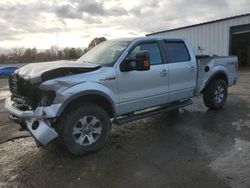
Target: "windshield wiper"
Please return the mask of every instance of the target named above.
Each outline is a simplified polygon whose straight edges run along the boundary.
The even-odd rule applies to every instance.
[[[97,63],[86,61],[81,61],[84,63],[95,64]]]

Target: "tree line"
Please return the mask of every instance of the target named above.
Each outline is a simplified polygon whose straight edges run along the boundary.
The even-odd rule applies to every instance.
[[[51,48],[43,51],[38,51],[38,49],[36,48],[13,47],[8,53],[4,53],[0,54],[0,64],[22,63],[38,62],[42,62],[60,60],[74,60],[79,58],[80,57],[90,49],[102,42],[108,40],[104,37],[97,37],[92,40],[89,44],[87,48],[72,48],[68,47],[60,49],[56,46],[51,46]]]

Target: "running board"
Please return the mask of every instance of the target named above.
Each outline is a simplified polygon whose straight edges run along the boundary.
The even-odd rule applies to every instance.
[[[169,104],[166,105],[146,112],[143,112],[136,114],[129,115],[125,117],[117,118],[113,120],[113,123],[117,125],[122,125],[129,122],[141,119],[152,116],[156,115],[160,113],[176,109],[187,106],[193,104],[192,100],[191,99],[187,99],[187,100],[182,101]]]

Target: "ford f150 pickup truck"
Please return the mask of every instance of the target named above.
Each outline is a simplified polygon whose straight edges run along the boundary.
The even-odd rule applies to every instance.
[[[185,40],[177,38],[153,37],[142,37],[140,38],[111,40],[102,43],[93,48],[76,61],[61,61],[29,64],[17,70],[9,79],[10,97],[6,99],[5,106],[10,113],[11,119],[30,131],[39,145],[44,145],[58,137],[71,153],[77,155],[82,155],[101,148],[109,136],[112,123],[120,125],[128,122],[157,114],[161,112],[180,108],[192,104],[191,98],[197,95],[203,95],[204,102],[207,107],[214,110],[222,108],[226,100],[228,87],[237,83],[238,57],[201,56],[196,58],[191,47]]]

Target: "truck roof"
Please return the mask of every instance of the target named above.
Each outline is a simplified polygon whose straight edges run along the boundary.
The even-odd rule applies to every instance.
[[[131,41],[131,42],[136,40],[140,41],[141,40],[153,40],[151,39],[160,40],[177,40],[186,41],[182,38],[171,37],[159,36],[146,36],[144,37],[135,37],[127,38],[123,38],[111,39],[114,41],[120,40],[125,41]]]

